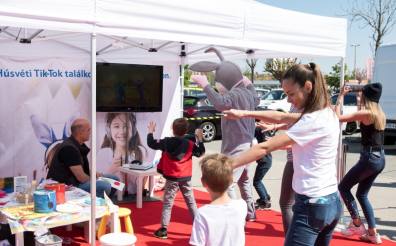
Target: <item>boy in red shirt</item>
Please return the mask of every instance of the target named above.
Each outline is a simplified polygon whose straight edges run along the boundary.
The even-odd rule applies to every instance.
[[[178,190],[180,189],[183,195],[184,199],[193,218],[196,216],[197,208],[193,193],[191,181],[192,171],[192,157],[193,155],[198,157],[204,155],[205,149],[203,142],[202,130],[198,128],[195,132],[195,140],[188,139],[186,135],[188,128],[188,121],[182,117],[174,120],[172,127],[174,137],[167,137],[163,139],[154,139],[153,135],[156,125],[153,121],[148,124],[148,128],[147,143],[149,147],[155,150],[162,150],[162,155],[159,163],[157,167],[158,172],[162,174],[165,177],[166,181],[164,192],[163,206],[161,220],[161,228],[154,232],[155,237],[166,239],[167,237],[167,228],[170,222],[171,212],[175,196]]]

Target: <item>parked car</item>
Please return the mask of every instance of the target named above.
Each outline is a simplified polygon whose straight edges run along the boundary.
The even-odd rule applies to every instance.
[[[344,100],[343,113],[346,114],[357,112],[358,108],[357,107],[357,101],[356,94],[354,93],[349,93],[344,96]],[[359,130],[359,126],[358,122],[349,122],[345,124],[343,124],[342,129],[344,134],[349,135],[354,133],[358,131]],[[336,102],[339,94],[334,94],[331,98],[331,102],[334,106]]]
[[[291,107],[291,103],[288,102],[288,98],[286,97],[280,100],[276,100],[274,101],[270,104],[267,107],[268,110],[273,110],[283,112],[289,112]]]
[[[269,92],[270,92],[270,89],[259,88],[255,88],[257,94],[259,98],[263,97],[265,95]]]
[[[184,106],[183,115],[189,122],[189,134],[194,134],[195,129],[200,128],[203,130],[203,137],[205,142],[211,141],[221,136],[221,118],[219,113],[209,101],[206,96],[184,96]]]
[[[267,109],[269,105],[275,102],[286,98],[286,94],[282,91],[284,90],[279,88],[278,89],[274,89],[269,92],[260,98],[260,102],[258,106],[259,109]]]

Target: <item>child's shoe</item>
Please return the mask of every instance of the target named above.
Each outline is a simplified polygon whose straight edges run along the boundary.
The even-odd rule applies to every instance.
[[[349,225],[346,229],[341,230],[341,234],[343,234],[345,236],[351,236],[356,235],[361,236],[367,233],[365,227],[363,223],[359,226],[358,227],[353,224],[353,221],[351,221]]]
[[[382,242],[381,238],[380,237],[379,233],[377,233],[374,235],[370,235],[367,233],[362,235],[361,234],[360,239],[363,241],[370,242],[374,244],[381,244]]]
[[[165,239],[167,239],[167,228],[163,227],[160,228],[156,231],[154,232],[154,236],[158,238]]]

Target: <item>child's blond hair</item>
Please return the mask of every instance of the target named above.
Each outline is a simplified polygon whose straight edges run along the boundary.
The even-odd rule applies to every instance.
[[[233,182],[233,176],[232,159],[231,159],[225,155],[219,154],[212,154],[204,157],[200,162],[202,174],[202,180],[213,192],[224,193]]]

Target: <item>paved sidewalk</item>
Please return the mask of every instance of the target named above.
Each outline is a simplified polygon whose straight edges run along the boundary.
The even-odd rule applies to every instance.
[[[396,150],[386,150],[386,167],[376,180],[369,194],[373,206],[378,228],[380,234],[392,240],[396,240]],[[272,209],[276,211],[280,211],[278,202],[279,200],[281,180],[283,170],[286,160],[286,155],[285,151],[277,151],[273,153],[273,163],[271,168],[264,179],[264,183],[271,196],[272,202]],[[359,141],[360,135],[356,134],[353,136],[347,136],[345,140],[350,147],[347,156],[347,170],[356,163],[359,157]],[[194,158],[193,177],[192,181],[194,186],[199,189],[203,189],[200,181],[201,175],[200,169],[198,163],[200,159]],[[218,153],[220,150],[221,140],[205,143],[207,153]],[[251,164],[250,169],[251,177],[253,177],[256,164]],[[345,209],[345,221],[349,221],[348,213]],[[257,199],[257,195],[254,191],[255,199]],[[354,188],[353,193],[356,193],[356,188]]]

